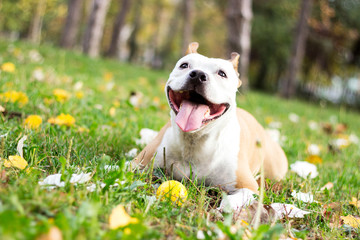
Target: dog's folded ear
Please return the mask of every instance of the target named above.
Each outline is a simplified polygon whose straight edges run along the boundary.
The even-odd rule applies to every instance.
[[[238,76],[240,75],[238,71],[238,66],[240,55],[238,53],[234,52],[231,53],[231,58],[229,60],[232,64],[234,68],[234,69]],[[240,79],[239,78],[238,88],[240,87],[242,83]]]
[[[193,53],[197,53],[197,50],[199,46],[199,43],[195,42],[193,42],[189,44],[188,47],[187,52],[186,50],[186,55],[189,54]]]

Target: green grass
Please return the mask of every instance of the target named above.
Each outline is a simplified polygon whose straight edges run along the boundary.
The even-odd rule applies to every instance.
[[[180,207],[165,201],[156,201],[151,204],[146,196],[155,196],[155,187],[167,178],[157,169],[152,178],[148,172],[137,174],[125,171],[123,163],[131,159],[124,154],[133,148],[142,149],[135,142],[142,128],[160,129],[167,120],[169,112],[163,90],[169,72],[156,71],[111,60],[90,59],[78,53],[66,51],[49,46],[36,47],[22,42],[11,43],[0,42],[0,64],[11,61],[17,67],[14,73],[0,72],[0,94],[11,90],[22,91],[29,97],[28,103],[22,107],[18,103],[0,102],[8,113],[0,115],[0,135],[8,134],[0,140],[0,226],[0,239],[34,239],[56,225],[62,232],[64,239],[151,239],[182,238],[195,239],[198,230],[213,232],[209,239],[215,238],[217,229],[221,229],[231,240],[243,235],[244,228],[239,228],[236,234],[230,230],[239,225],[231,220],[231,216],[225,216],[224,221],[217,221],[211,210],[219,201],[222,193],[218,189],[202,186],[195,187],[195,183],[184,181],[189,193],[188,200]],[[334,121],[333,128],[338,123],[347,123],[348,129],[342,134],[360,136],[359,114],[342,107],[338,108],[317,104],[311,104],[298,101],[286,101],[277,97],[251,91],[248,95],[238,97],[239,106],[249,111],[264,125],[269,117],[282,123],[281,134],[287,138],[282,144],[290,163],[308,158],[306,150],[309,144],[322,145],[321,155],[323,164],[317,164],[319,177],[312,179],[304,179],[289,171],[285,179],[278,184],[268,181],[265,198],[267,204],[276,202],[289,203],[312,212],[303,219],[287,219],[278,221],[276,225],[265,224],[256,230],[249,228],[254,239],[277,239],[280,233],[288,236],[290,232],[301,238],[347,239],[359,237],[359,229],[333,226],[331,221],[324,214],[324,204],[335,202],[340,204],[340,210],[334,210],[330,214],[345,216],[349,215],[360,216],[359,209],[349,204],[351,197],[359,198],[360,180],[360,145],[352,144],[339,151],[329,151],[329,143],[337,136],[326,134],[321,130],[310,130],[308,124],[311,119],[319,124]],[[139,219],[138,223],[114,230],[109,230],[108,219],[111,212],[119,204],[123,204],[130,215]],[[24,135],[28,136],[24,146],[24,157],[29,164],[28,169],[5,168],[2,160],[17,154],[16,147],[19,140]],[[41,187],[37,182],[54,173],[63,173],[64,187],[48,190]],[[61,113],[69,114],[77,120],[73,127],[52,125],[46,120]],[[69,183],[71,173],[91,172],[92,177],[89,183],[75,186]],[[37,131],[24,128],[24,119],[31,114],[41,115],[43,122]],[[318,203],[304,203],[291,197],[292,190],[313,193]],[[142,105],[135,108],[129,102],[130,91],[138,91],[143,93]],[[63,103],[56,101],[52,91],[57,88],[70,92],[71,97]],[[43,62],[34,62],[28,57],[33,48],[43,56]],[[35,68],[41,68],[45,75],[44,81],[36,81],[32,75]],[[77,98],[74,86],[78,82],[82,82],[83,99]],[[288,116],[292,111],[301,117],[298,123],[289,122]],[[326,192],[319,189],[329,181],[335,186]],[[108,172],[104,169],[104,165],[117,165],[120,169]],[[97,183],[97,191],[91,192],[85,188],[92,183]],[[105,73],[111,73],[114,77],[107,82],[103,77]],[[108,184],[104,189],[99,188],[100,182]],[[123,180],[119,187],[108,187]],[[11,112],[22,116],[10,118]],[[115,114],[110,114],[111,107],[115,108]]]

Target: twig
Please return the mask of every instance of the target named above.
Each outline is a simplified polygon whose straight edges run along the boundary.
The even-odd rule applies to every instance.
[[[264,184],[265,186],[264,177],[264,158],[262,152],[262,148],[260,139],[256,141],[256,146],[258,149],[260,156],[261,160],[260,173],[260,192],[258,204],[254,220],[254,229],[256,229],[259,227],[260,221],[261,209],[263,208],[264,190]]]

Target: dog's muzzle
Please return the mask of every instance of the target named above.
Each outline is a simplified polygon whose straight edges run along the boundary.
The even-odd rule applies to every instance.
[[[167,89],[167,93],[169,104],[172,109],[176,113],[176,118],[175,120],[178,126],[185,132],[189,132],[194,131],[204,126],[210,122],[222,116],[228,109],[230,105],[229,103],[216,104],[209,101],[203,96],[194,90],[174,91],[169,87]],[[197,72],[198,77],[192,79],[195,81],[208,81]]]

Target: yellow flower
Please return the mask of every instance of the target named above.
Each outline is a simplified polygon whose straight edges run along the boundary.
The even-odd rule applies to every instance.
[[[48,119],[48,121],[49,123],[58,125],[63,126],[63,125],[66,126],[70,127],[70,126],[74,125],[75,121],[75,118],[68,114],[61,113],[61,114],[56,117],[57,118],[52,118]]]
[[[38,129],[42,122],[42,118],[38,115],[29,115],[25,120],[25,127],[32,129]]]
[[[84,97],[84,93],[81,91],[77,91],[75,94],[76,98],[81,99]]]
[[[10,62],[5,62],[7,63],[3,63],[1,66],[1,70],[5,72],[14,73],[16,68],[15,69],[15,65],[14,64]]]
[[[321,157],[317,155],[311,155],[307,157],[306,160],[308,162],[314,164],[321,164],[323,161]]]
[[[9,102],[13,102],[13,103],[17,102],[22,106],[28,103],[28,98],[26,94],[22,92],[12,91],[14,90],[10,91],[0,94],[0,101]]]
[[[159,187],[156,193],[156,197],[162,199],[167,198],[174,202],[178,205],[181,206],[183,202],[187,199],[187,191],[184,185],[179,182],[174,180],[170,180],[170,181],[163,182]]]
[[[112,210],[112,211],[109,218],[109,225],[110,229],[115,229],[120,227],[124,227],[132,223],[134,224],[138,223],[138,219],[136,218],[131,217],[125,210],[124,206],[120,204]]]
[[[55,89],[54,88],[53,93],[55,96],[57,101],[62,103],[66,101],[70,98],[70,94],[65,90],[61,89]]]
[[[111,107],[109,111],[109,115],[113,117],[115,116],[116,112],[116,108],[115,107]]]
[[[26,168],[28,165],[27,161],[22,157],[17,155],[13,156],[9,156],[9,159],[4,161],[4,166],[8,168],[10,167],[14,167],[18,168],[22,170]]]
[[[103,76],[103,80],[107,82],[111,81],[113,78],[113,73],[109,72],[105,72]]]

